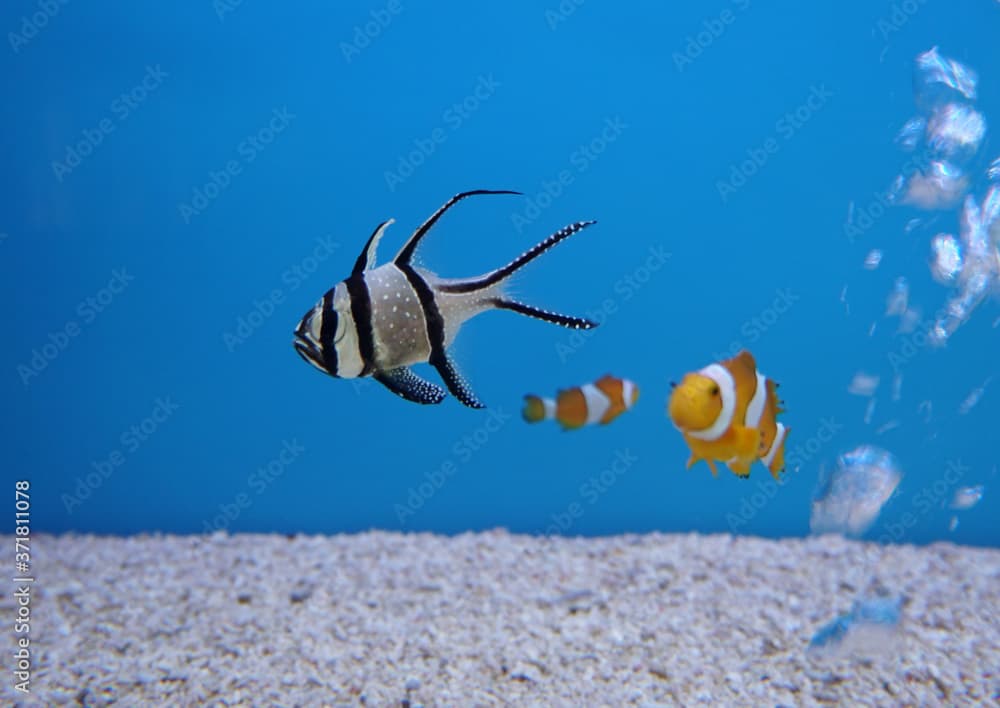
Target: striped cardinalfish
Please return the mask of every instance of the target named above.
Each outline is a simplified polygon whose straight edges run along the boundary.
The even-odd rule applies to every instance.
[[[505,293],[505,285],[514,273],[559,243],[596,221],[575,222],[556,232],[503,267],[477,277],[457,279],[443,278],[410,263],[420,242],[446,211],[466,197],[487,194],[521,194],[510,191],[475,190],[458,194],[449,200],[415,230],[391,262],[376,267],[376,247],[393,218],[381,223],[371,235],[358,258],[350,276],[333,287],[303,316],[295,331],[293,345],[303,359],[321,371],[337,378],[371,377],[402,398],[421,404],[439,404],[447,394],[441,387],[416,375],[409,366],[426,362],[435,368],[449,391],[464,405],[475,408],[484,407],[458,370],[448,350],[464,322],[479,313],[495,309],[508,310],[568,328],[589,329],[597,326],[592,320],[549,312],[517,301]]]
[[[530,394],[526,395],[522,414],[525,420],[530,423],[553,419],[559,422],[565,430],[573,429],[588,425],[609,423],[622,413],[632,408],[638,398],[639,390],[635,383],[627,379],[621,379],[608,374],[595,382],[558,391],[555,399],[545,398]]]
[[[712,364],[685,376],[680,384],[675,384],[668,402],[668,413],[673,423],[681,432],[692,453],[687,463],[689,468],[699,460],[706,460],[713,474],[718,475],[714,461],[724,462],[735,475],[745,478],[749,476],[751,464],[759,458],[776,480],[784,468],[784,448],[789,429],[775,419],[783,410],[776,392],[777,384],[760,373],[751,354],[744,349],[731,359]]]

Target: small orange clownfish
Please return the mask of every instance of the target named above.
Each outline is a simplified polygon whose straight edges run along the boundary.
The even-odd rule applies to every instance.
[[[556,419],[564,429],[573,429],[592,424],[607,424],[634,405],[638,398],[639,390],[635,383],[627,379],[619,379],[608,374],[595,382],[572,388],[560,390],[554,400],[526,394],[522,417],[529,423],[535,423],[543,420]]]
[[[713,473],[717,477],[715,461],[724,462],[736,476],[747,478],[753,461],[760,459],[776,480],[784,467],[784,447],[789,429],[775,419],[783,410],[776,394],[777,384],[758,371],[753,356],[744,349],[733,358],[707,366],[696,372],[688,373],[679,384],[675,385],[668,402],[668,413],[673,423],[682,433],[691,451],[687,467],[700,460],[707,462]]]

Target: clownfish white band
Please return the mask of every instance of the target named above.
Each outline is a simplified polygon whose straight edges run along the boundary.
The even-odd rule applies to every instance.
[[[735,383],[729,371],[719,364],[712,364],[697,372],[701,375],[711,379],[718,385],[722,400],[722,408],[714,423],[707,428],[697,431],[687,431],[688,435],[697,439],[708,441],[716,440],[724,434],[729,428],[734,415],[736,402]]]
[[[781,448],[786,432],[786,427],[781,423],[777,423],[775,437],[766,455],[761,458],[764,465],[769,468],[777,452]]]
[[[630,409],[633,404],[633,398],[635,391],[635,385],[631,380],[625,379],[622,382],[622,403],[626,409]]]
[[[756,373],[756,388],[753,396],[749,403],[745,417],[745,426],[749,428],[757,428],[764,411],[767,396],[766,377],[758,371]]]
[[[586,424],[596,424],[602,419],[610,407],[611,402],[605,393],[600,390],[593,383],[589,383],[579,387],[584,397],[587,413]]]

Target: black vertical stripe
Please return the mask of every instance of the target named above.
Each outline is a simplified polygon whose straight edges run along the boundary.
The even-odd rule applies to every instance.
[[[322,359],[321,363],[328,373],[334,376],[338,376],[338,358],[335,344],[333,340],[337,331],[338,316],[333,307],[333,302],[335,289],[331,288],[324,296],[322,301],[320,338],[319,347]]]
[[[410,265],[396,265],[404,275],[416,293],[424,314],[427,325],[427,334],[430,347],[429,363],[436,368],[451,393],[464,405],[475,408],[484,408],[483,404],[479,401],[458,372],[445,351],[445,323],[438,307],[431,287]]]
[[[359,350],[363,365],[363,369],[360,376],[368,375],[373,371],[375,364],[375,353],[374,332],[372,316],[372,307],[369,289],[364,276],[364,271],[353,275],[345,281],[351,303],[351,309],[357,333]]]
[[[445,326],[444,320],[438,307],[432,290],[425,280],[409,265],[396,265],[407,279],[417,296],[424,314],[430,350],[429,364],[438,364],[444,356]]]
[[[436,364],[444,355],[445,327],[444,320],[438,307],[432,290],[425,280],[409,265],[397,265],[397,268],[402,272],[415,292],[422,308],[427,326],[427,334],[431,352],[430,353],[429,363]]]

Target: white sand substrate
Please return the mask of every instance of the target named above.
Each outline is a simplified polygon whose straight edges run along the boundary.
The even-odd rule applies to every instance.
[[[169,706],[624,706],[995,705],[1000,695],[1000,550],[938,544],[927,547],[882,546],[830,536],[778,541],[746,537],[660,534],[589,539],[529,537],[495,531],[451,537],[377,532],[334,536],[249,535],[100,537],[70,535],[32,538],[31,694],[17,693],[10,668],[14,634],[7,629],[0,705]],[[813,633],[876,587],[905,597],[896,647],[865,657],[820,658],[806,650]],[[4,627],[11,627],[16,610],[12,587],[0,601]]]

